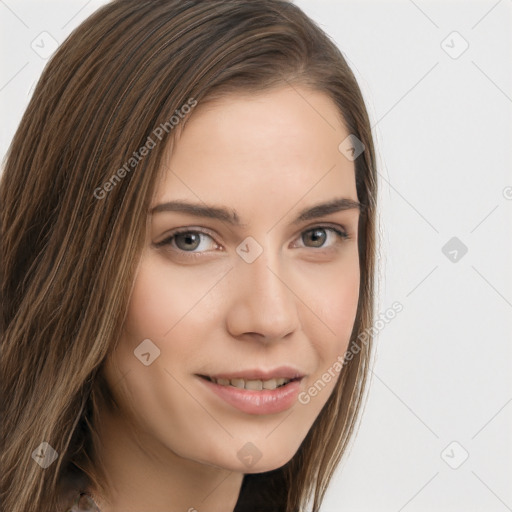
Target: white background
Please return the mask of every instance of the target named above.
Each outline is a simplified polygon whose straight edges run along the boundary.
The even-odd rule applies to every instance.
[[[297,0],[297,4],[335,40],[357,76],[370,112],[379,159],[380,241],[378,312],[383,312],[398,300],[404,309],[380,331],[371,386],[360,430],[350,453],[333,480],[321,512],[479,511],[496,512],[512,511],[512,49],[512,1],[357,1]],[[93,0],[46,2],[0,0],[0,101],[1,111],[0,156],[4,155],[52,46],[52,37],[59,44],[82,20],[106,2]],[[443,248],[455,236],[458,246]],[[461,243],[468,249],[462,256]]]

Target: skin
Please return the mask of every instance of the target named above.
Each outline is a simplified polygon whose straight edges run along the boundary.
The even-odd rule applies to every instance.
[[[243,413],[224,402],[206,388],[196,374],[211,374],[250,368],[267,369],[289,363],[306,374],[300,389],[305,392],[346,351],[355,318],[359,294],[359,265],[357,240],[358,208],[333,213],[295,225],[291,223],[302,209],[340,197],[357,200],[354,166],[337,148],[348,135],[335,104],[324,94],[301,86],[285,87],[256,94],[237,94],[196,107],[162,172],[151,207],[174,199],[235,209],[245,227],[230,226],[227,222],[179,212],[162,212],[149,215],[147,241],[141,256],[122,336],[106,363],[105,375],[121,411],[104,410],[100,423],[101,455],[109,478],[110,500],[94,495],[102,512],[171,511],[225,512],[235,507],[244,473],[266,472],[282,466],[293,457],[333,390],[338,374],[307,405],[297,402],[285,412],[261,415]],[[264,250],[256,260],[247,264],[235,250],[248,235],[254,238]],[[144,339],[150,339],[160,350],[160,355],[146,367],[133,353]],[[154,244],[169,238],[173,229],[184,227],[208,232],[191,240],[181,236],[158,248]],[[262,457],[251,467],[236,454],[248,441],[257,447]],[[349,234],[344,240],[327,228],[316,242],[311,228],[327,224]]]

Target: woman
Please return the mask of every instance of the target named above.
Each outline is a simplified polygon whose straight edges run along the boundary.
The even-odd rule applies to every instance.
[[[297,7],[286,1],[115,0],[83,22],[60,47],[42,75],[10,147],[0,185],[2,242],[2,468],[1,502],[12,512],[72,510],[130,511],[295,511],[312,501],[312,510],[319,510],[326,487],[355,430],[366,381],[371,347],[375,254],[376,174],[370,124],[359,87],[343,56],[328,37]]]

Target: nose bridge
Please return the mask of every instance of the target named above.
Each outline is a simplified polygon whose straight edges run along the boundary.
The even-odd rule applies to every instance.
[[[265,299],[265,303],[269,304],[274,301],[276,302],[286,302],[290,301],[289,290],[285,283],[285,277],[279,255],[272,254],[270,250],[266,250],[253,263],[246,264],[242,271],[254,289],[252,294],[256,299],[260,298]]]
[[[252,262],[248,262],[242,255],[235,265],[234,276],[237,291],[230,318],[232,328],[238,335],[247,332],[258,333],[270,338],[282,337],[295,329],[298,321],[295,296],[287,282],[287,276],[278,251],[271,250],[268,246],[263,248],[262,252]],[[249,245],[249,252],[253,249]]]

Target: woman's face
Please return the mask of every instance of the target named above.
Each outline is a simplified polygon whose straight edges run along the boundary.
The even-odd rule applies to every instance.
[[[350,135],[342,125],[336,107],[326,95],[296,85],[254,95],[233,95],[195,108],[161,175],[148,222],[148,237],[139,266],[120,343],[107,362],[106,375],[117,401],[161,456],[167,451],[189,460],[244,473],[265,472],[281,466],[292,458],[334,389],[354,323],[359,295],[358,208],[319,207],[344,198],[357,203],[354,164],[338,147]],[[298,375],[303,377],[276,390],[270,389],[283,382],[274,379]],[[232,377],[215,385],[201,376]],[[244,385],[254,390],[236,388]]]

